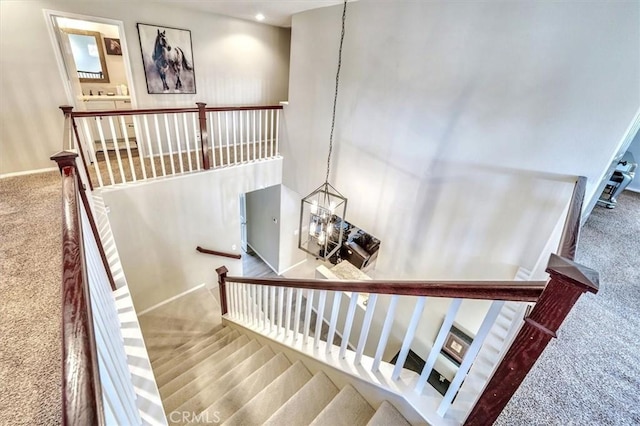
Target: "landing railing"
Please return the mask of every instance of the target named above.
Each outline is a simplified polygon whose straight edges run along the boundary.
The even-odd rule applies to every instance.
[[[198,103],[196,108],[177,108],[95,111],[77,112],[68,106],[61,107],[70,126],[65,131],[71,135],[69,149],[78,151],[88,174],[90,187],[103,187],[122,184],[216,168],[255,162],[278,157],[279,122],[282,106],[206,107],[206,103]]]
[[[498,416],[557,330],[581,294],[588,291],[594,293],[599,289],[597,273],[572,261],[577,241],[579,219],[585,181],[580,177],[574,191],[561,240],[559,253],[565,256],[552,255],[546,268],[551,277],[546,281],[341,281],[230,277],[225,266],[217,269],[222,313],[227,320],[268,337],[352,375],[400,395],[430,422],[453,424],[491,424]],[[428,317],[430,303],[450,299],[442,324],[436,324],[437,334],[430,341],[424,365],[416,375],[403,368],[410,352],[418,340],[424,340],[421,327]],[[451,344],[449,334],[459,314],[462,303],[470,300],[486,300],[490,303],[471,342]],[[461,350],[456,373],[442,396],[427,382],[446,344],[449,351]],[[536,303],[522,323],[522,316],[509,319],[509,325],[499,324],[512,301]],[[499,327],[515,328],[513,341],[505,336],[499,343],[507,347],[495,348],[496,342],[489,342],[488,337]],[[497,357],[478,378],[470,375],[470,369],[487,362],[488,355]],[[390,340],[395,335],[399,349],[394,366],[388,362],[397,349],[389,350]],[[360,316],[356,327],[354,319],[359,310]]]

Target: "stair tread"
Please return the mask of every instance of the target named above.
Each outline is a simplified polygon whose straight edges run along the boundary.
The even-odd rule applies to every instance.
[[[391,404],[387,401],[383,401],[379,408],[376,411],[367,424],[367,426],[387,426],[391,425],[398,426],[410,426],[410,424],[402,414]]]
[[[187,370],[204,360],[210,357],[223,348],[242,336],[235,330],[195,353],[184,356],[179,355],[175,357],[173,362],[157,368],[153,367],[155,377],[158,383],[162,386],[166,384]]]
[[[230,333],[232,330],[227,327],[216,328],[216,327],[212,333],[203,334],[201,333],[191,336],[190,340],[178,346],[163,356],[152,361],[152,366],[156,369],[165,364],[175,362],[176,355],[185,354],[191,354],[207,346],[215,341],[220,339]],[[166,339],[166,337],[157,339]]]
[[[375,413],[374,409],[363,398],[351,385],[346,385],[338,394],[319,414],[310,425],[325,426],[323,425],[342,426],[356,426],[360,425],[365,426]]]
[[[173,330],[159,331],[146,329],[142,328],[146,344],[148,348],[152,365],[156,365],[160,361],[170,359],[175,352],[198,344],[203,339],[220,331],[224,327],[220,325],[208,330],[193,330],[189,331]]]
[[[245,359],[261,349],[261,345],[254,340],[248,342],[241,346],[241,339],[237,339],[237,343],[221,350],[219,357],[212,357],[184,372],[162,388],[163,400],[165,411],[169,413],[190,399],[195,397],[201,392],[221,377],[236,364],[238,359]]]
[[[324,372],[318,372],[295,394],[267,419],[264,424],[270,426],[278,426],[286,424],[305,425],[309,425],[340,391]]]
[[[283,353],[279,353],[264,365],[222,396],[205,410],[199,414],[207,418],[215,418],[222,422],[226,420],[287,369],[292,365]]]
[[[175,376],[171,378],[159,385],[160,394],[164,397],[168,397],[200,375],[206,373],[215,368],[217,364],[225,359],[234,352],[238,350],[249,343],[248,337],[242,335],[207,358],[194,365],[189,366],[177,372]]]
[[[312,378],[310,373],[301,361],[297,361],[283,373],[255,396],[224,422],[224,425],[235,425],[239,426],[248,425],[258,425],[262,424],[280,407]]]

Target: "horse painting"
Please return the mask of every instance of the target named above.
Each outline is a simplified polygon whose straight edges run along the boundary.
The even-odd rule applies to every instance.
[[[183,69],[189,71],[194,70],[188,62],[182,49],[176,46],[172,48],[167,39],[166,30],[161,31],[158,28],[153,51],[152,58],[163,85],[163,90],[166,91],[170,90],[167,80],[167,76],[168,72],[172,72],[175,77],[175,90],[181,90],[183,87],[181,76]]]

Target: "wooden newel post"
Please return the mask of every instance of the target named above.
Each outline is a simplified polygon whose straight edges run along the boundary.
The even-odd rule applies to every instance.
[[[216,269],[218,276],[219,290],[220,294],[220,298],[221,314],[224,315],[228,312],[226,290],[226,277],[229,270],[224,266],[222,266]]]
[[[50,157],[51,160],[56,162],[61,172],[62,172],[64,168],[70,166],[74,168],[76,167],[76,159],[79,155],[77,153],[69,151],[62,151],[55,154]]]
[[[203,169],[207,171],[210,167],[209,154],[209,144],[207,127],[206,118],[206,110],[205,112],[206,103],[201,102],[197,102],[199,119],[200,133],[201,145],[202,161]]]
[[[542,294],[515,339],[466,420],[465,425],[488,425],[493,424],[544,350],[551,339],[556,337],[556,332],[580,296],[586,292],[597,293],[599,278],[597,272],[564,258],[552,254],[548,264],[547,271],[551,276]]]
[[[88,172],[87,162],[84,155],[84,151],[81,147],[79,135],[76,123],[74,118],[72,114],[73,110],[73,106],[64,105],[59,107],[62,110],[65,117],[65,127],[70,125],[73,130],[73,136],[70,134],[67,136],[72,140],[74,135],[76,143],[75,146],[80,154],[84,167]],[[93,190],[94,188],[89,174],[87,171],[86,176],[90,189]],[[74,144],[70,143],[69,149],[73,149]],[[65,131],[66,134],[66,128]]]

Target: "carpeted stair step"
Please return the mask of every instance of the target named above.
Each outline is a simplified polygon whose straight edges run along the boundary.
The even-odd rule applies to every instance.
[[[222,396],[205,410],[199,414],[205,418],[213,418],[218,419],[223,422],[233,415],[237,411],[291,366],[289,360],[281,353],[279,353],[260,368]]]
[[[264,346],[254,353],[249,357],[245,359],[234,359],[232,365],[226,369],[220,377],[212,383],[205,384],[204,387],[196,381],[189,384],[189,393],[195,392],[195,395],[190,398],[180,405],[175,411],[199,413],[205,410],[224,395],[252,374],[270,361],[275,355],[271,348]]]
[[[301,361],[297,361],[282,374],[261,391],[224,422],[224,425],[234,426],[257,425],[263,424],[269,417],[301,388],[313,377]]]
[[[351,385],[346,385],[338,394],[319,414],[310,425],[319,426],[323,426],[327,425],[336,426],[356,426],[360,425],[365,426],[375,413],[375,411]]]
[[[211,356],[216,352],[223,348],[234,340],[240,337],[240,334],[234,330],[205,347],[194,353],[181,354],[174,356],[174,361],[160,366],[154,369],[154,374],[158,383],[162,386],[167,383],[182,372],[188,369]]]
[[[168,330],[164,332],[157,332],[157,333],[145,331],[145,338],[157,349],[153,349],[154,355],[151,361],[153,366],[159,365],[167,360],[171,360],[176,351],[188,349],[198,344],[203,340],[214,335],[225,328],[222,324],[214,327],[210,330],[205,332],[201,331],[194,331],[188,332],[177,330]],[[182,340],[179,339],[182,335]]]
[[[367,424],[367,426],[410,426],[410,424],[400,412],[391,404],[387,401],[383,401],[381,405]]]
[[[188,356],[197,352],[206,347],[230,333],[232,331],[227,327],[222,327],[214,329],[216,331],[211,334],[196,336],[188,341],[169,352],[164,356],[156,359],[152,363],[153,368],[156,375],[161,375],[167,367],[161,368],[162,365],[174,363],[177,356]]]
[[[264,424],[269,426],[294,425],[309,425],[340,391],[334,384],[323,372],[318,372],[296,393],[288,400],[270,417],[266,420]]]
[[[162,396],[167,397],[186,385],[200,375],[204,374],[211,370],[216,369],[218,364],[235,352],[249,343],[248,336],[242,335],[235,339],[228,344],[224,346],[208,357],[196,363],[189,362],[185,362],[183,369],[170,370],[163,378],[163,382],[158,381],[160,385],[159,389]]]
[[[245,360],[261,349],[261,345],[253,340],[234,351],[224,348],[218,353],[229,353],[226,357],[219,361],[215,359],[213,366],[206,360],[180,375],[174,379],[163,388],[163,392],[164,396],[163,403],[166,413],[170,413],[190,399],[196,397],[201,392],[206,393],[214,382],[235,366],[239,360]],[[205,409],[208,404],[201,408]]]

